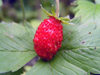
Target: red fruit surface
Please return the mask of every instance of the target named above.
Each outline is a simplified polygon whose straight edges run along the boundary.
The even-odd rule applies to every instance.
[[[33,40],[34,44],[34,48],[36,52],[40,57],[41,58],[48,61],[49,59],[50,61],[59,49],[61,46],[63,38],[63,26],[61,25],[61,21],[58,20],[51,16],[49,19],[44,19],[44,20],[39,26],[36,32]]]

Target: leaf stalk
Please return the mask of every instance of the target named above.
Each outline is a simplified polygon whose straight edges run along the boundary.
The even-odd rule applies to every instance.
[[[23,0],[20,0],[22,10],[23,20],[23,25],[24,25],[26,18],[25,17],[25,13]]]

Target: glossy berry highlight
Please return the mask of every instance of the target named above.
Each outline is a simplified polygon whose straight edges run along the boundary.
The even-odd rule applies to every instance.
[[[36,52],[39,57],[40,55],[40,59],[41,57],[42,59],[47,61],[52,59],[53,57],[57,52],[61,46],[63,38],[63,27],[60,20],[59,20],[52,16],[50,16],[49,19],[44,19],[43,23],[42,21],[38,28],[35,34],[34,39],[33,38],[35,52]]]

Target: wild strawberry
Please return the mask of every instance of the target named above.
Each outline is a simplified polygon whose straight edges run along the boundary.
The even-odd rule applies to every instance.
[[[56,19],[56,18],[52,16],[51,15],[49,19],[44,19],[44,20],[39,26],[36,32],[33,40],[34,44],[34,48],[36,52],[40,57],[41,58],[48,61],[49,60],[51,60],[61,46],[63,38],[63,26],[61,25],[61,21]]]

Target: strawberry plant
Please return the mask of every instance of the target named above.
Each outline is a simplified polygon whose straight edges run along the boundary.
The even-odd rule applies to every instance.
[[[73,12],[75,13],[75,17],[73,19],[69,19],[61,18],[63,17],[58,18],[59,14],[58,7],[56,10],[56,15],[52,10],[53,16],[48,19],[45,19],[36,30],[31,24],[25,21],[25,15],[24,10],[23,8],[24,18],[23,23],[17,23],[11,22],[13,23],[1,22],[0,25],[0,75],[20,75],[23,73],[23,69],[29,61],[36,57],[36,56],[41,57],[32,67],[31,65],[31,69],[27,71],[25,71],[25,75],[90,75],[90,73],[100,74],[100,39],[99,41],[100,35],[99,36],[100,30],[100,21],[99,23],[100,17],[100,2],[99,0],[95,0],[95,3],[94,3],[90,0],[76,0],[75,4],[78,5],[73,8]],[[51,28],[51,31],[47,33],[44,33],[48,30],[50,30]],[[48,13],[48,12],[43,9],[47,14],[52,15]],[[49,60],[51,61],[45,61],[42,59]],[[54,32],[52,35],[50,34],[53,32]],[[58,44],[59,40],[61,42]],[[62,27],[63,25],[63,29],[62,31]],[[53,43],[50,41],[54,41]],[[47,40],[43,39],[46,38]],[[59,25],[59,27],[56,26]],[[49,37],[47,35],[48,33]],[[55,28],[55,32],[54,30]],[[49,43],[49,47],[48,45]]]

